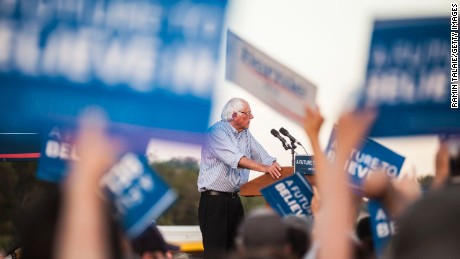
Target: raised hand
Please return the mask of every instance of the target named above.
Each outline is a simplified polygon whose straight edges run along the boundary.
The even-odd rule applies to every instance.
[[[321,114],[319,108],[312,108],[308,106],[307,106],[305,110],[306,118],[305,116],[304,123],[304,129],[309,138],[317,138],[319,134],[320,129],[324,121],[324,119]]]
[[[366,135],[370,127],[376,116],[375,111],[369,110],[363,111],[355,111],[344,113],[340,118],[338,124],[337,136],[338,146],[338,152],[349,152],[353,148],[357,147],[361,142],[361,141]]]

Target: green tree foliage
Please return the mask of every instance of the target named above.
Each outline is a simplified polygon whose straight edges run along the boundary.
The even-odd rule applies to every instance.
[[[264,207],[266,206],[266,202],[264,198],[261,196],[257,196],[259,197],[241,197],[242,203],[245,211],[245,215],[248,215],[251,211],[255,209],[255,208]]]
[[[25,215],[23,215],[24,209],[28,207],[33,202],[43,193],[43,183],[37,180],[35,176],[37,165],[37,161],[32,162],[1,162],[0,165],[0,251],[11,248],[15,244],[18,242],[18,232],[20,221]]]
[[[159,225],[198,225],[197,212],[200,193],[197,190],[197,181],[199,169],[197,160],[190,158],[179,159],[175,158],[170,160],[162,162],[154,162],[151,166],[168,184],[171,187],[175,190],[178,195],[178,199],[168,212],[164,214],[157,221]]]
[[[198,208],[200,196],[197,187],[197,182],[199,171],[199,165],[197,160],[193,158],[174,158],[169,161],[155,162],[151,164],[152,168],[175,190],[178,195],[178,201],[172,206],[170,210],[159,218],[157,222],[160,225],[198,225]],[[256,207],[264,206],[265,200],[261,197],[241,197],[244,208],[247,213]]]

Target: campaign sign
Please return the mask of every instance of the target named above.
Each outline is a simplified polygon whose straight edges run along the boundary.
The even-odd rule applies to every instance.
[[[43,127],[49,129],[42,132],[42,141],[39,159],[39,164],[37,173],[37,177],[42,180],[54,182],[61,182],[67,175],[70,162],[74,162],[79,160],[78,152],[74,144],[77,128],[76,123],[68,121],[51,125],[46,123]],[[117,140],[117,143],[120,144],[121,152],[133,152],[139,154],[144,154],[147,146],[147,142],[135,138],[135,135],[138,131],[134,130],[131,132],[125,132],[124,137],[131,136],[130,141],[125,141]],[[121,136],[120,134],[107,128],[106,132],[108,136],[115,135]]]
[[[311,202],[314,193],[312,187],[301,173],[296,173],[291,176],[283,179],[260,190],[262,194],[270,206],[282,216],[290,215],[292,214],[300,216],[302,215],[312,217]]]
[[[308,175],[313,175],[315,172],[315,167],[314,160],[313,156],[309,155],[299,155],[297,154],[295,155],[294,172],[297,172]]]
[[[371,171],[383,171],[391,177],[397,177],[399,174],[405,159],[406,158],[400,155],[380,144],[374,141],[369,138],[365,138],[362,142],[360,150],[353,149],[346,163],[345,168],[346,173],[349,175],[352,186],[358,190],[361,188],[363,181]],[[337,144],[336,133],[337,127],[333,127],[332,133],[325,151],[327,159],[330,161],[334,161],[338,143]]]
[[[390,219],[389,215],[384,209],[379,201],[373,200],[368,200],[368,209],[370,216],[371,227],[374,244],[375,251],[377,256],[380,257],[386,246],[391,239],[395,232],[395,222]]]
[[[249,92],[274,109],[301,126],[303,126],[304,111],[307,104],[313,105],[315,103],[316,87],[306,79],[273,59],[236,35],[228,30],[227,37],[226,79],[231,81],[242,87]]]
[[[451,54],[451,33],[450,18],[436,18],[375,21],[373,30],[366,76],[363,98],[360,103],[361,107],[377,107],[378,116],[370,132],[369,136],[391,136],[421,134],[454,133],[460,131],[460,109],[451,109],[451,79]],[[457,43],[452,41],[452,47],[456,50],[452,55],[452,59],[457,60]],[[457,66],[452,68],[457,78]]]
[[[172,205],[177,198],[177,194],[167,186],[165,182],[151,170],[145,158],[133,153],[126,153],[111,169],[101,180],[101,184],[113,203],[124,228],[126,234],[131,238],[135,237],[142,233],[150,224]]]
[[[76,148],[74,144],[75,136],[75,132],[74,128],[60,125],[61,126],[53,126],[44,137],[42,141],[41,155],[39,160],[37,174],[37,178],[43,180],[57,183],[62,181],[68,173],[68,165],[72,162],[78,161],[79,159]]]
[[[217,73],[220,43],[227,1],[188,0],[161,1],[71,0],[59,1],[18,0],[14,1],[0,1],[0,118],[1,122],[0,132],[38,132],[43,122],[74,118],[88,105],[95,105],[104,109],[113,125],[121,129],[134,125],[144,129],[146,142],[151,136],[188,142],[199,142],[208,125],[211,106],[212,91]]]

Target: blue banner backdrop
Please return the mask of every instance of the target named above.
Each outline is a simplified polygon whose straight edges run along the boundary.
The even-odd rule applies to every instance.
[[[57,1],[20,0],[16,1],[0,1],[0,117],[1,123],[0,132],[41,132],[43,122],[72,120],[87,105],[101,106],[107,113],[110,121],[115,122],[110,126],[123,135],[135,125],[145,130],[133,137],[158,137],[199,143],[201,134],[207,129],[210,114],[212,90],[215,82],[226,5],[226,1],[208,1],[204,0],[178,1],[153,0],[144,1],[79,0]]]

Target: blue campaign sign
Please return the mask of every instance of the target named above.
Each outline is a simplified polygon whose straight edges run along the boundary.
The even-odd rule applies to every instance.
[[[312,175],[315,173],[315,168],[314,159],[312,155],[295,155],[294,172],[298,172],[303,174]]]
[[[189,142],[199,142],[208,125],[212,93],[218,66],[219,51],[227,1],[212,1],[202,0],[180,1],[152,0],[148,1],[76,0],[58,1],[19,0],[15,1],[0,1],[0,105],[1,132],[39,132],[43,122],[69,120],[79,114],[85,106],[94,105],[102,107],[107,113],[113,127],[122,133],[129,132],[133,125],[145,130],[134,137],[158,137]]]
[[[314,193],[311,186],[302,174],[296,172],[294,175],[285,178],[273,184],[261,189],[261,193],[273,209],[282,216],[290,215],[292,214],[300,216],[300,215],[312,217],[311,202]]]
[[[345,166],[345,170],[349,175],[351,184],[357,189],[359,190],[365,177],[372,171],[376,171],[381,170],[386,173],[391,177],[397,177],[399,174],[405,159],[404,157],[369,138],[363,140],[360,150],[353,149]],[[335,154],[338,144],[335,135],[337,127],[334,127],[325,152],[329,161],[335,161]]]
[[[378,257],[380,257],[386,246],[392,237],[395,233],[394,221],[388,216],[389,214],[385,211],[380,202],[373,200],[369,200],[368,205],[368,210],[370,215],[371,227],[374,243],[375,250]]]
[[[74,144],[77,127],[75,122],[67,122],[52,124],[46,124],[42,127],[49,129],[42,132],[42,141],[39,159],[39,164],[37,173],[37,177],[42,180],[60,183],[67,175],[70,162],[79,160],[78,152]],[[147,142],[136,139],[135,134],[138,132],[135,130],[122,134],[126,137],[131,136],[130,141],[118,141],[120,144],[121,152],[133,152],[139,154],[143,154],[147,146]],[[120,135],[120,133],[109,129],[107,133],[110,135]]]
[[[124,228],[126,234],[131,238],[138,236],[147,227],[173,204],[177,198],[177,194],[167,186],[163,180],[153,172],[144,158],[132,153],[128,153],[122,157],[102,179],[101,184],[104,188],[110,199],[113,203]]]
[[[71,127],[59,125],[61,126],[52,126],[45,136],[42,140],[41,156],[40,156],[37,173],[37,178],[43,180],[57,183],[62,181],[68,173],[68,166],[71,161],[78,161],[79,159],[74,143],[75,130]]]
[[[451,32],[450,19],[446,18],[436,18],[375,21],[372,36],[364,91],[360,106],[365,107],[378,107],[379,114],[370,132],[370,136],[391,136],[421,134],[454,133],[460,131],[460,109],[451,109]],[[452,58],[457,59],[457,51]],[[457,73],[456,65],[452,68]],[[457,43],[455,43],[455,51],[457,48]]]

